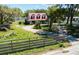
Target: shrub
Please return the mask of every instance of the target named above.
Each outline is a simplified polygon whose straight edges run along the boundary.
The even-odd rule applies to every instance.
[[[12,21],[7,22],[10,24],[12,24]]]
[[[63,43],[59,43],[59,47],[65,47]]]
[[[57,25],[53,25],[55,26],[52,26],[52,31],[58,33],[59,29],[58,29]]]
[[[19,20],[19,24],[22,24],[21,20],[20,22]]]
[[[79,37],[79,27],[71,26],[67,25],[69,26],[66,26],[66,27],[68,34],[73,35],[77,37]]]
[[[26,18],[24,24],[26,25],[30,24],[28,20],[27,22]]]
[[[41,29],[41,27],[39,23],[37,24],[35,24],[34,29]]]

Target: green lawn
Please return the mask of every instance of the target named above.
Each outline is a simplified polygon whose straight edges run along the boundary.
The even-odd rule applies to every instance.
[[[32,28],[36,29],[39,28],[37,29],[41,29],[47,31],[48,31],[49,27],[48,25],[41,25],[41,28],[35,27],[35,26]]]
[[[1,41],[6,40],[10,41],[8,40],[15,40],[15,42],[21,41],[22,40],[26,40],[30,39],[31,40],[38,39],[42,39],[44,37],[37,35],[39,34],[35,34],[31,32],[25,30],[21,28],[21,25],[20,27],[16,26],[17,24],[17,22],[15,22],[11,25],[11,29],[5,32],[1,31],[0,30],[0,43],[4,43],[2,42]],[[23,54],[21,55],[28,54],[39,54],[43,52],[50,51],[48,50],[58,49],[60,47],[60,43],[58,43],[58,44],[44,47],[40,48],[36,48],[29,50],[25,50],[20,52],[12,53],[13,54],[18,54],[16,55],[20,54],[19,55]],[[68,44],[70,43],[66,42],[61,43],[66,47],[70,45]],[[45,37],[46,39],[50,39],[55,40],[53,38],[49,37]],[[8,34],[11,34],[9,33],[14,33],[9,36]],[[2,37],[4,38],[1,38]]]
[[[42,36],[41,36],[37,34],[33,33],[29,31],[27,31],[21,28],[21,26],[17,26],[18,24],[17,25],[18,21],[17,21],[15,22],[11,25],[11,29],[10,29],[7,31],[0,31],[0,42],[4,41],[5,40],[15,40],[15,42],[22,40],[30,40],[28,39],[32,40],[41,39],[44,37]],[[50,37],[49,37],[45,37],[47,39],[54,39]],[[12,35],[9,35],[10,34]]]
[[[41,26],[41,29],[44,30],[48,30],[49,28],[47,25],[45,26]]]
[[[40,38],[42,37],[38,35],[31,32],[25,30],[20,27],[15,26],[17,25],[15,21],[11,26],[11,30],[5,31],[7,32],[1,31],[0,32],[0,37],[4,37],[2,38],[0,38],[0,40],[6,40],[19,39],[27,39],[25,40],[32,39]],[[11,33],[13,33],[13,34],[9,36],[10,35],[7,35]]]

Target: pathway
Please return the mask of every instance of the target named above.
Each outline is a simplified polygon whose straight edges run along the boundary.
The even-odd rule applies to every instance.
[[[41,30],[33,29],[33,26],[35,25],[29,25],[27,26],[23,26],[23,30],[24,29],[28,31],[32,31],[31,32],[35,33]]]
[[[55,52],[55,50],[47,52],[41,55],[79,55],[79,41],[75,42],[73,42],[72,46],[67,48],[63,48],[60,50],[56,50]]]
[[[47,52],[41,55],[78,55],[79,53],[79,41],[76,40],[79,40],[79,38],[76,38],[70,35],[68,35],[62,32],[64,30],[60,29],[60,28],[59,26],[60,32],[58,35],[61,34],[66,38],[69,40],[72,45],[71,47],[66,48],[62,48],[62,50],[56,50],[55,52],[55,50]],[[35,33],[40,32],[44,33],[48,33],[49,32],[45,32],[42,30],[33,29],[33,26],[35,25],[28,25],[30,26],[25,26],[22,28],[28,31],[30,31]]]
[[[33,26],[35,25],[30,25],[26,26],[23,26],[22,28],[28,31],[30,31],[34,33],[43,34],[49,34],[49,35],[53,33],[45,31],[44,31],[40,29],[33,29]]]
[[[51,51],[45,53],[42,55],[79,55],[79,38],[74,37],[70,35],[68,35],[64,33],[63,32],[63,30],[59,28],[60,30],[60,34],[63,34],[63,36],[69,40],[71,45],[73,46],[66,48],[62,48],[61,50]]]

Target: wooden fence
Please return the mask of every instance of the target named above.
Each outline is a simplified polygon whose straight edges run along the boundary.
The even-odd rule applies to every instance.
[[[30,40],[25,40],[17,42],[13,42],[13,40],[7,41],[3,41],[3,43],[0,43],[0,54],[6,54],[19,51],[24,50],[26,50],[34,48],[42,47],[55,44],[58,43],[56,41],[52,39],[53,40],[46,39],[42,39],[32,40],[28,39]]]

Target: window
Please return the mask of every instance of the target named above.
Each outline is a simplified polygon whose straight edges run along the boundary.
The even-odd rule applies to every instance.
[[[44,15],[46,14],[42,15],[42,19],[46,19],[46,15]]]
[[[35,15],[33,13],[31,16],[31,19],[35,19]]]
[[[37,14],[36,19],[40,19],[40,14]]]

